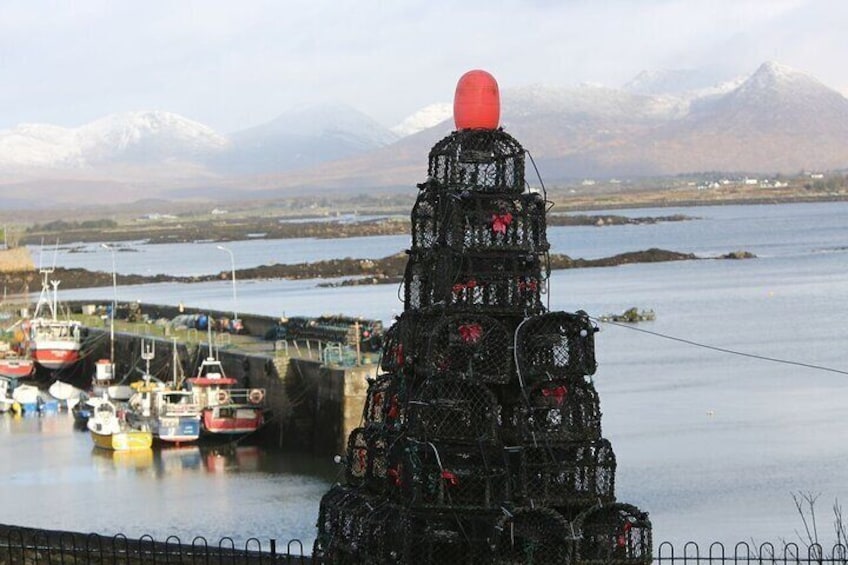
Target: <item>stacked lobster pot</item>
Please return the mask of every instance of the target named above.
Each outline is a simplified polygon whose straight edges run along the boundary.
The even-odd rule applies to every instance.
[[[370,381],[362,426],[350,434],[345,461],[345,482],[332,488],[322,500],[313,558],[320,563],[643,563],[651,560],[651,527],[646,513],[616,501],[614,490],[616,463],[611,444],[602,437],[599,399],[590,376],[595,372],[594,326],[585,313],[548,312],[542,302],[548,279],[544,195],[526,188],[523,147],[502,129],[463,129],[436,143],[429,155],[429,177],[421,186],[412,214],[412,242],[404,282],[404,311],[385,334],[380,375]]]

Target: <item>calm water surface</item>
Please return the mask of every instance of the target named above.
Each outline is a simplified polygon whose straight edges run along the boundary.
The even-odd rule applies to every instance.
[[[706,260],[554,272],[547,296],[551,310],[585,310],[595,316],[636,306],[656,310],[656,321],[627,328],[604,324],[596,338],[599,366],[595,380],[601,399],[603,431],[617,454],[616,494],[619,500],[634,503],[651,513],[656,540],[685,541],[795,540],[801,526],[790,495],[797,490],[821,493],[819,524],[824,538],[831,532],[829,509],[835,499],[848,503],[848,375],[720,352],[681,341],[848,371],[848,203],[747,206],[615,211],[632,216],[686,214],[699,220],[641,226],[549,229],[553,251],[577,257],[600,257],[654,247],[714,256],[743,248],[759,256],[748,261]],[[148,532],[256,536],[254,524],[268,525],[264,537],[312,539],[320,495],[333,480],[335,469],[323,463],[315,473],[305,464],[291,473],[291,458],[263,455],[258,469],[243,470],[237,463],[227,463],[224,474],[210,472],[201,453],[198,466],[165,463],[169,456],[155,455],[149,466],[106,459],[92,453],[89,437],[75,432],[61,417],[52,422],[3,419],[0,452],[4,497],[11,500],[0,509],[1,521],[54,527],[63,515],[29,503],[37,497],[61,502],[77,519],[61,527],[119,532],[127,523]],[[390,321],[404,309],[396,287],[383,285],[342,289],[316,289],[316,281],[239,281],[239,310],[259,313],[305,315],[341,312]],[[232,308],[232,284],[224,281],[194,285],[166,284],[118,288],[119,299],[224,309]],[[217,272],[229,269],[229,256],[210,244],[186,244],[169,249],[173,256],[152,260],[163,246],[141,246],[139,252],[116,254],[118,272],[131,272],[131,258],[150,257],[153,273],[168,270],[155,265],[180,264],[185,271]],[[239,268],[269,262],[289,262],[296,250],[309,260],[310,239],[299,242],[246,242],[234,251]],[[342,240],[327,243],[312,256],[381,257],[409,247],[408,237],[387,237],[368,242]],[[111,269],[109,253],[59,254],[59,265]],[[59,292],[62,299],[111,300],[111,288]],[[94,501],[108,502],[102,516],[89,510]],[[637,329],[679,338],[672,341]]]

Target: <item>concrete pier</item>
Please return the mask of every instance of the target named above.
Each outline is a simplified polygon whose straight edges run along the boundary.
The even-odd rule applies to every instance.
[[[268,408],[267,425],[257,434],[262,444],[307,451],[320,455],[344,454],[349,433],[360,424],[369,378],[377,375],[377,355],[362,355],[358,365],[348,366],[336,365],[326,353],[328,344],[312,343],[283,344],[262,338],[277,322],[276,318],[245,314],[241,318],[249,335],[212,334],[213,347],[228,376],[238,379],[237,387],[266,389],[265,401]],[[151,363],[151,373],[163,380],[171,379],[174,341],[168,327],[137,322],[132,324],[121,323],[116,326],[114,345],[117,377],[142,371],[145,363],[140,359],[142,341],[154,342],[155,356]],[[100,326],[89,325],[86,355],[72,374],[62,378],[82,387],[90,381],[96,359],[110,357],[110,330],[105,319]],[[191,340],[179,339],[176,345],[180,362],[179,373],[190,378],[203,358],[209,355],[208,333],[192,330]],[[152,322],[161,318],[172,318],[180,314],[201,313],[223,318],[228,313],[167,306],[140,304],[141,313]],[[70,304],[73,313],[91,308],[81,303]]]

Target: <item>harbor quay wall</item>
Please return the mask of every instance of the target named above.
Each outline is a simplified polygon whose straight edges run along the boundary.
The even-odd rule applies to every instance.
[[[243,336],[230,340],[228,334],[213,334],[214,349],[227,375],[237,379],[239,388],[260,388],[265,390],[265,403],[269,410],[265,426],[256,435],[256,441],[264,446],[324,455],[344,454],[349,433],[360,424],[368,385],[367,378],[376,374],[376,365],[370,363],[351,366],[340,366],[324,363],[317,347],[295,346],[279,350],[273,341],[265,341],[262,336],[276,323],[276,318],[239,314],[251,338]],[[110,338],[110,328],[104,319],[103,326],[87,326],[87,345],[82,362],[72,372],[58,377],[81,388],[86,388],[94,371],[94,365],[98,359],[109,358],[113,346],[117,378],[127,375],[130,382],[144,372],[146,362],[141,355],[143,347],[155,350],[150,363],[150,373],[164,381],[170,381],[174,374],[174,347],[177,347],[177,375],[190,377],[203,359],[209,355],[209,346],[205,332],[196,332],[197,342],[175,341],[165,327],[142,323],[134,324],[131,331],[114,331],[114,343]],[[181,314],[205,313],[213,317],[226,316],[225,312],[142,304],[141,311],[151,320],[174,317]],[[71,304],[71,311],[83,311],[84,303]]]

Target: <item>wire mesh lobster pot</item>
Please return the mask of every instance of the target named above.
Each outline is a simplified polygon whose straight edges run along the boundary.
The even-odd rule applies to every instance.
[[[427,191],[419,193],[411,213],[412,250],[423,250],[435,248],[440,241],[441,232],[444,228],[443,220],[445,211],[443,206],[440,206],[441,196],[438,192]]]
[[[348,485],[359,487],[366,486],[371,492],[380,493],[386,491],[389,449],[396,436],[383,427],[372,427],[368,428],[356,428],[349,434],[347,449],[347,463],[345,467],[345,476]]]
[[[492,525],[497,516],[490,512],[449,509],[451,510],[409,510],[406,521],[406,531],[402,540],[404,544],[403,563],[426,565],[459,564],[468,565],[487,565],[491,558],[488,543]]]
[[[447,247],[459,252],[502,251],[530,253],[548,251],[549,245],[546,238],[545,203],[539,193],[528,193],[512,196],[467,192],[444,198],[445,207],[444,242]]]
[[[527,392],[521,403],[520,408],[512,412],[512,426],[516,431],[517,437],[524,442],[553,442],[557,443],[575,441],[596,440],[601,439],[601,415],[599,397],[592,383],[586,381],[581,377],[570,379],[558,379],[536,383]]]
[[[531,563],[535,565],[560,565],[570,562],[574,553],[574,542],[570,524],[554,510],[547,508],[519,508],[511,513],[507,513],[497,522],[490,540],[492,550],[490,563],[501,565],[524,563]]]
[[[525,446],[521,449],[518,479],[517,495],[519,499],[537,506],[576,507],[600,503],[609,503],[614,501],[614,484],[616,464],[614,453],[608,440],[602,439],[594,442],[576,442],[558,445]]]
[[[429,374],[448,372],[461,374],[471,379],[483,382],[506,384],[512,376],[512,334],[502,322],[494,318],[477,314],[456,314],[445,317],[432,326],[426,358],[426,369]]]
[[[407,532],[407,510],[399,506],[381,500],[376,502],[372,511],[367,517],[365,525],[366,529],[363,546],[359,562],[373,564],[394,564],[399,563],[400,557],[403,553],[404,543],[404,538]]]
[[[408,405],[409,424],[407,430],[409,436],[420,441],[446,441],[461,443],[495,442],[499,436],[497,432],[500,413],[500,407],[495,396],[484,384],[447,375],[443,377],[428,379],[412,396]]]
[[[384,426],[390,429],[398,429],[404,422],[405,403],[401,391],[403,384],[398,376],[391,374],[385,374],[373,379],[369,379],[369,383],[363,413],[363,420],[366,427],[373,427]]]
[[[395,493],[403,503],[415,508],[495,508],[509,499],[509,479],[502,451],[498,448],[490,446],[469,446],[409,440],[405,448],[391,453],[389,477],[397,476]]]
[[[647,513],[641,511],[633,505],[621,503],[615,503],[589,509],[575,519],[575,525],[581,536],[578,547],[578,558],[581,563],[590,564],[617,564],[622,565],[650,563],[652,552],[652,529]]]
[[[407,311],[400,315],[395,322],[385,333],[383,350],[380,362],[381,369],[386,372],[400,375],[407,370],[411,370],[413,362],[425,346],[422,329],[429,326],[421,320],[421,316],[416,312]]]
[[[422,309],[438,305],[458,310],[504,314],[532,314],[542,312],[541,295],[543,284],[547,277],[541,270],[541,259],[539,254],[519,254],[510,253],[488,254],[458,254],[449,253],[412,253],[405,272],[405,309]]]
[[[594,335],[596,329],[585,312],[572,313],[560,312],[550,312],[527,319],[516,329],[516,358],[519,374],[525,384],[531,384],[538,381],[571,376],[581,376],[594,374],[596,367],[594,348]]]
[[[431,181],[422,185],[423,190],[443,188],[468,188],[483,192],[504,192],[521,193],[525,187],[525,160],[523,147],[511,136],[502,130],[463,130],[454,132],[434,145],[429,154],[428,173]]]
[[[314,548],[322,563],[361,564],[361,553],[367,538],[367,521],[373,507],[372,499],[351,488],[338,486],[332,488],[322,499],[319,510],[318,533]]]

